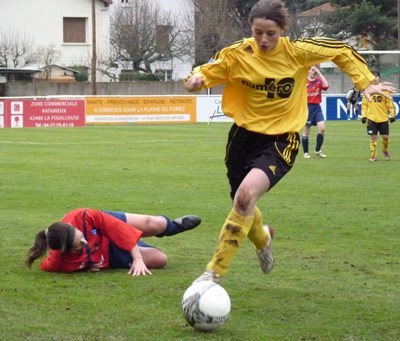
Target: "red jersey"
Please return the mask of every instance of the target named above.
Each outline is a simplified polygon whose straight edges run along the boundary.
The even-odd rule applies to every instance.
[[[322,100],[322,90],[327,90],[329,86],[325,87],[324,87],[321,79],[319,78],[314,78],[316,79],[312,80],[307,79],[307,86],[308,104],[320,104]]]
[[[101,211],[87,208],[80,208],[67,213],[61,221],[69,224],[83,232],[88,244],[76,253],[63,253],[59,250],[54,250],[50,249],[48,256],[42,261],[40,266],[42,270],[52,272],[70,272],[82,270],[89,267],[94,263],[101,263],[103,268],[107,268],[109,264],[109,241],[111,241],[120,248],[130,252],[137,243],[143,232],[120,220]]]

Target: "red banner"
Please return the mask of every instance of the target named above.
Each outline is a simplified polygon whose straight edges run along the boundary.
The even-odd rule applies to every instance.
[[[85,103],[84,99],[39,99],[35,100],[17,99],[7,99],[0,102],[0,127],[22,128],[25,127],[70,127],[85,126]]]

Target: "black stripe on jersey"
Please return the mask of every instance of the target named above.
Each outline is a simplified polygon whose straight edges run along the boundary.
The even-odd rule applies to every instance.
[[[309,43],[314,45],[326,47],[331,48],[341,48],[345,47],[349,48],[357,59],[361,62],[367,65],[368,65],[364,59],[353,47],[346,43],[330,38],[306,38],[302,39],[297,39],[292,41],[294,42],[299,41]]]
[[[230,45],[226,47],[228,48],[233,47],[235,45],[239,45],[238,48],[242,43],[243,45],[244,39],[243,39],[236,41]],[[216,52],[212,58],[215,60],[217,60],[219,56],[220,52],[219,50],[217,53]]]
[[[225,55],[228,55],[237,49],[243,47],[244,43],[244,39],[237,41],[234,43],[226,47],[232,49]],[[220,51],[215,54],[214,58],[215,62],[218,58],[220,53]],[[248,45],[244,45],[247,47],[247,46],[251,46],[249,43]],[[210,68],[211,68],[213,63],[212,63]],[[220,60],[219,62],[221,62]]]

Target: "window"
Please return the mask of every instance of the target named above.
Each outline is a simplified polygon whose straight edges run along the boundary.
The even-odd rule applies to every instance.
[[[155,69],[155,74],[162,75],[163,79],[162,80],[166,81],[170,81],[172,80],[172,76],[173,70],[171,69],[157,69],[156,71]]]
[[[63,21],[63,35],[64,43],[86,43],[86,25],[87,19],[85,18],[64,18]]]

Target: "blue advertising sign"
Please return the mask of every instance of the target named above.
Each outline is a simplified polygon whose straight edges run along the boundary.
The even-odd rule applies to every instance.
[[[347,120],[348,116],[347,117],[347,112],[346,105],[347,101],[345,95],[325,95],[325,100],[321,103],[323,111],[326,116],[326,120]],[[397,117],[399,113],[400,101],[400,95],[395,95],[393,97],[396,114]],[[356,119],[355,113],[352,113],[350,117],[352,119]],[[359,103],[359,107],[361,111],[361,98]],[[325,109],[324,107],[325,104]]]

